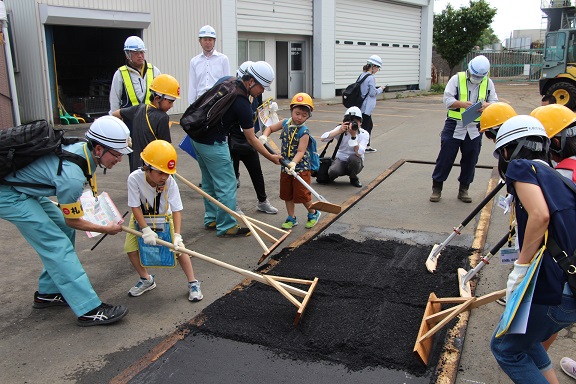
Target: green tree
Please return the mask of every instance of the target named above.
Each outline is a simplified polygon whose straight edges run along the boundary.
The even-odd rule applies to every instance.
[[[500,39],[496,35],[493,30],[492,27],[489,27],[483,31],[476,45],[480,47],[482,50],[485,46],[500,42]]]
[[[436,50],[447,62],[450,69],[450,75],[452,75],[454,69],[465,57],[479,41],[484,31],[489,28],[496,13],[496,9],[490,7],[488,3],[484,0],[471,0],[469,7],[462,7],[455,9],[449,4],[440,14],[434,15],[433,40]]]

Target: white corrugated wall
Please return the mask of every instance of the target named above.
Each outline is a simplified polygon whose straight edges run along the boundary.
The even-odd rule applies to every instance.
[[[39,21],[38,4],[116,11],[149,13],[152,18],[151,24],[142,34],[148,49],[147,60],[157,66],[162,72],[171,74],[179,80],[181,87],[181,99],[175,103],[170,113],[182,113],[187,107],[187,95],[188,69],[190,59],[201,52],[197,36],[198,31],[203,25],[211,24],[219,35],[222,31],[221,20],[221,0],[205,0],[201,1],[175,0],[162,2],[149,0],[5,0],[8,10],[13,13],[20,72],[16,74],[16,78],[23,122],[35,119],[52,119],[48,105],[50,83],[47,79],[47,64],[44,42],[43,26]],[[221,51],[221,41],[217,41],[216,49]],[[110,47],[111,50],[122,50],[122,47]],[[86,50],[82,48],[84,55]]]
[[[305,35],[312,35],[313,23],[312,25],[313,5],[313,0],[292,0],[288,1],[266,0],[237,0],[237,19],[238,31],[267,33]]]
[[[336,0],[336,51],[335,55],[336,67],[335,89],[342,89],[356,80],[368,58],[374,54],[379,55],[383,61],[381,72],[376,75],[377,85],[406,85],[419,84],[420,66],[421,32],[421,7],[394,3],[365,0]]]

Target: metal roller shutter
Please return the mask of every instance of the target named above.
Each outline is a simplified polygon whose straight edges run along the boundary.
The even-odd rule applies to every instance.
[[[377,85],[402,86],[411,86],[419,84],[421,37],[421,7],[380,1],[358,0],[336,0],[336,47],[335,51],[336,73],[336,89],[342,89],[356,80],[368,58],[374,54],[379,55],[383,61],[383,66],[377,77]]]

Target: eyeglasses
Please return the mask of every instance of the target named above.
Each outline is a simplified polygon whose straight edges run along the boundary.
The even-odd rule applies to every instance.
[[[124,154],[116,153],[115,153],[110,150],[106,149],[106,153],[108,153],[115,157],[116,160],[119,161],[120,161],[123,155]]]

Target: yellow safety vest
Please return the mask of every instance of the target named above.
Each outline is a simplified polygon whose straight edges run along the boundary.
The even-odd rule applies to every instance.
[[[137,98],[130,75],[130,74],[126,65],[119,68],[124,84],[127,95],[130,101],[132,106],[138,105],[142,102]],[[146,92],[144,100],[145,104],[150,104],[149,97],[150,99],[150,87],[154,77],[153,65],[147,62],[146,77],[147,86],[146,88]]]
[[[466,72],[458,72],[459,86],[459,101],[465,102],[469,101],[468,98],[467,81]],[[478,101],[482,101],[486,100],[488,84],[488,78],[486,75],[480,84],[478,97]],[[462,114],[465,110],[465,108],[461,108],[456,110],[449,109],[447,116],[450,118],[457,120],[462,120]],[[480,117],[473,121],[480,122]]]

